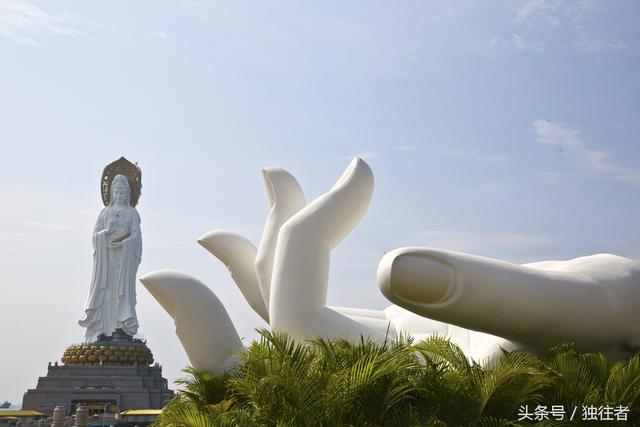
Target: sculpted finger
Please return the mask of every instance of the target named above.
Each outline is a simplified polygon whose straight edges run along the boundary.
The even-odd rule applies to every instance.
[[[258,283],[255,266],[256,253],[256,249],[252,243],[241,235],[230,231],[222,230],[217,230],[206,233],[198,239],[198,243],[222,262],[226,265],[233,279],[248,303],[256,313],[269,323],[268,309]]]
[[[286,170],[278,168],[264,168],[262,173],[270,206],[270,211],[267,217],[259,247],[255,259],[255,267],[258,283],[266,306],[268,311],[275,250],[281,226],[291,217],[304,207],[305,203],[303,191],[295,178]]]
[[[536,268],[455,252],[426,248],[401,248],[388,253],[381,261],[378,270],[378,280],[381,291],[390,301],[417,314],[441,321],[499,336],[530,345],[538,345],[542,339],[572,340],[586,349],[616,347],[620,345],[623,339],[632,340],[638,335],[633,317],[640,307],[634,293],[640,283],[640,268],[636,262],[610,259],[602,264],[600,256],[579,258],[575,260],[552,264],[546,263]]]
[[[230,367],[234,361],[235,355],[242,347],[242,343],[226,310],[220,301],[210,289],[197,279],[182,273],[170,270],[160,270],[144,275],[139,279],[152,295],[175,321],[177,335],[193,367],[198,370],[221,372]]]
[[[351,163],[342,176],[330,191],[312,202],[286,222],[280,231],[276,248],[270,308],[269,308],[271,324],[274,330],[285,331],[298,338],[307,338],[315,336],[342,336],[354,333],[370,333],[369,329],[363,327],[356,322],[326,307],[330,254],[331,249],[341,241],[355,226],[366,212],[373,189],[373,176],[369,167],[363,160],[356,158]]]
[[[298,236],[302,238],[312,238],[332,248],[345,238],[364,216],[371,200],[374,184],[373,174],[368,164],[359,158],[354,158],[331,190],[313,201],[289,220],[282,228],[279,238]]]

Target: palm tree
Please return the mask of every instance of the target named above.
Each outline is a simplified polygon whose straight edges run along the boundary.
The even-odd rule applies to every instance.
[[[522,405],[562,405],[566,408],[588,405],[622,405],[637,413],[640,408],[640,355],[634,354],[628,361],[611,363],[599,353],[578,354],[570,343],[549,348],[540,358],[521,351],[503,352],[497,360],[477,362],[467,358],[460,348],[443,338],[435,336],[416,344],[407,338],[379,343],[361,339],[359,343],[319,338],[304,343],[296,342],[285,335],[261,330],[259,339],[242,355],[235,369],[224,375],[185,369],[188,376],[178,382],[182,389],[156,421],[156,427],[199,427],[244,425],[267,426],[477,426],[481,427],[530,425],[518,420],[517,412]],[[552,419],[536,423],[536,425],[577,425]],[[634,422],[633,414],[629,416],[629,426]]]

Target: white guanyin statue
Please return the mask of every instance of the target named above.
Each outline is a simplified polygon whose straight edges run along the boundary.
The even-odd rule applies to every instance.
[[[108,190],[110,195],[108,203],[98,216],[93,235],[93,272],[89,294],[85,305],[83,318],[79,322],[80,326],[86,328],[85,343],[111,338],[114,334],[125,334],[130,337],[136,334],[139,327],[135,309],[136,301],[135,287],[137,270],[141,259],[142,243],[140,228],[140,217],[136,209],[131,204],[131,188],[128,178],[124,175],[119,174],[114,177]]]
[[[362,159],[354,159],[337,183],[326,193],[307,204],[301,188],[293,176],[283,169],[271,168],[263,170],[270,208],[259,248],[243,237],[227,230],[211,231],[197,241],[227,266],[232,277],[250,306],[277,332],[285,332],[295,339],[304,340],[318,336],[358,341],[360,337],[383,340],[386,335],[409,334],[419,339],[435,334],[446,336],[477,361],[500,353],[500,349],[520,348],[536,351],[544,339],[573,341],[581,351],[601,351],[612,357],[621,356],[624,346],[640,346],[640,328],[636,319],[640,309],[640,262],[609,254],[601,254],[564,261],[548,261],[519,265],[503,261],[439,249],[414,247],[392,250],[383,257],[378,268],[378,284],[383,294],[394,304],[383,310],[327,306],[327,296],[331,250],[347,236],[366,213],[373,190],[373,173]],[[171,270],[161,270],[144,275],[139,279],[175,321],[177,334],[194,368],[220,372],[232,365],[242,344],[224,307],[209,288],[191,276]]]

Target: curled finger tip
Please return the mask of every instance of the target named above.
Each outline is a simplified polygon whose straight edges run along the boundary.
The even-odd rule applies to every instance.
[[[373,172],[367,163],[362,159],[358,157],[354,157],[336,183],[333,188],[335,190],[345,187],[353,187],[360,188],[359,192],[364,190],[370,194],[373,190]]]
[[[261,172],[267,194],[268,201],[270,206],[274,205],[276,201],[276,188],[273,188],[278,184],[274,182],[274,175],[276,174],[277,168],[269,167],[261,168]]]
[[[197,239],[197,243],[202,247],[206,249],[208,249],[208,243],[207,239],[203,236]]]
[[[349,167],[357,169],[365,169],[370,171],[371,170],[370,166],[363,158],[359,157],[354,157],[351,162],[350,161]]]
[[[263,177],[268,180],[270,184],[276,187],[287,186],[286,188],[289,188],[289,186],[293,185],[297,186],[298,185],[297,181],[293,175],[285,169],[281,168],[277,168],[266,168],[262,170]]]
[[[262,167],[261,170],[262,175],[265,176],[269,177],[273,175],[278,173],[278,172],[283,170],[282,168],[274,167]]]
[[[216,236],[220,234],[220,230],[213,230],[205,233],[200,236],[197,240],[198,243],[201,244],[208,241],[212,239]]]
[[[363,167],[367,164],[366,163],[362,158],[358,157],[353,157],[347,166],[345,172],[350,172]]]
[[[178,271],[172,270],[160,270],[144,275],[139,279],[158,301],[164,306],[166,302],[174,300],[184,302],[189,301],[189,304],[196,304],[205,296],[213,292],[203,283],[194,277]]]
[[[292,209],[296,211],[302,208],[305,204],[302,190],[298,182],[293,175],[286,170],[281,168],[265,168],[262,172],[268,199],[271,207],[274,207],[276,204],[285,206],[285,209]]]
[[[157,270],[145,274],[139,277],[138,280],[145,285],[145,286],[150,285],[160,277],[161,277],[162,270]]]
[[[261,171],[261,175],[264,181],[265,185],[269,186],[270,184],[271,186],[271,176],[273,168],[262,168]]]
[[[350,169],[352,169],[354,176],[362,177],[364,179],[372,186],[374,177],[373,172],[370,166],[367,162],[360,158],[355,158]]]
[[[182,280],[191,277],[183,273],[173,270],[164,269],[162,270],[156,270],[145,274],[139,277],[140,282],[144,284],[146,287],[153,286],[161,285],[177,280]]]
[[[229,233],[223,230],[213,230],[215,231],[210,231],[204,234],[197,239],[197,243],[204,248],[211,252],[215,251],[216,247],[219,243],[219,241],[229,235]]]

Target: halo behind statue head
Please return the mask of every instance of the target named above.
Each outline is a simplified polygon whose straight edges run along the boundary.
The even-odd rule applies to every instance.
[[[109,205],[111,194],[111,185],[116,175],[124,175],[128,181],[130,189],[130,205],[134,207],[137,205],[141,192],[141,170],[136,163],[133,163],[122,157],[121,158],[107,165],[104,169],[101,180],[101,192],[103,203],[105,206]]]

